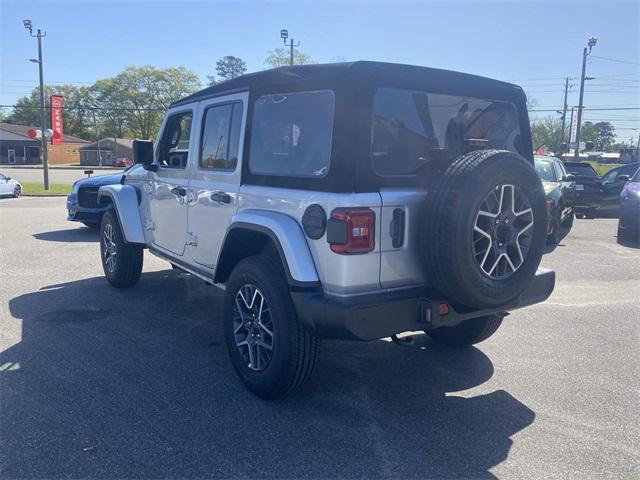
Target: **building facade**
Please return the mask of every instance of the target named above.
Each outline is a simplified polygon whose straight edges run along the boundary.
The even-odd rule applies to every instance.
[[[13,124],[0,123],[0,165],[42,165],[41,150],[41,140],[29,137],[27,131],[36,127]],[[64,135],[63,143],[54,145],[47,143],[48,163],[52,165],[61,164],[80,164],[80,148],[88,144],[88,141],[69,135]]]
[[[96,142],[84,145],[80,149],[80,164],[86,166],[123,166],[118,164],[124,159],[133,159],[132,140],[119,138],[104,138]]]

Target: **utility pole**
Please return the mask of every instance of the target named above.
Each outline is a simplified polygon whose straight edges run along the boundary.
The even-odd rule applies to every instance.
[[[580,138],[582,115],[585,76],[586,70],[586,63],[587,57],[591,52],[592,48],[597,44],[597,37],[590,37],[588,40],[588,47],[584,47],[583,51],[583,55],[581,79],[577,117],[576,144],[574,151],[575,162],[579,160]]]
[[[565,81],[564,98],[563,111],[561,119],[562,119],[562,125],[561,132],[560,145],[564,144],[565,133],[566,119],[566,115],[568,106],[567,101],[569,82],[569,77],[566,77]]]
[[[300,46],[300,42],[294,42],[294,38],[291,38],[289,43],[288,45],[290,49],[290,65],[293,66],[294,64],[294,47],[296,47]],[[287,29],[283,29],[280,31],[280,35],[283,40],[285,46],[287,46],[288,31]]]
[[[94,127],[96,136],[97,150],[97,151],[99,166],[102,167],[102,160],[100,144],[100,137],[96,118],[95,109],[95,107],[92,111],[93,115]]]
[[[30,61],[39,65],[39,84],[41,119],[41,128],[42,132],[41,139],[41,144],[43,164],[44,186],[45,191],[49,190],[48,154],[48,149],[46,135],[46,119],[44,93],[43,68],[42,51],[41,39],[46,36],[46,32],[43,33],[40,29],[37,29],[37,33],[33,35],[33,28],[31,20],[26,19],[22,21],[25,29],[29,30],[31,37],[36,37],[38,40],[38,59],[30,59]]]

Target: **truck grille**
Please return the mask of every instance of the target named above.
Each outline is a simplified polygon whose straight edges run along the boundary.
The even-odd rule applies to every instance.
[[[81,187],[78,191],[78,202],[79,206],[86,208],[98,208],[98,187],[87,187],[83,188]]]

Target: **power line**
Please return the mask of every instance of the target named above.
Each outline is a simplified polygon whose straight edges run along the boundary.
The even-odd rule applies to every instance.
[[[635,62],[623,60],[600,56],[592,55],[592,58],[595,58],[608,61],[620,63],[636,65],[640,65],[640,63],[639,62]]]

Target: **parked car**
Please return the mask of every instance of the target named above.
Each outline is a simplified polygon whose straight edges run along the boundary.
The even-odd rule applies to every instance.
[[[640,162],[636,162],[611,169],[606,174],[602,176],[603,198],[600,207],[598,211],[616,213],[620,205],[621,193],[629,178],[633,177],[635,173],[640,167]]]
[[[107,207],[98,203],[98,191],[101,186],[115,184],[119,184],[124,176],[131,173],[133,169],[144,170],[140,167],[133,166],[120,173],[94,176],[76,181],[73,185],[70,193],[67,198],[67,207],[68,213],[67,220],[71,221],[80,222],[91,228],[98,228]]]
[[[14,179],[10,177],[0,173],[0,196],[12,196],[16,198],[22,194],[22,186],[19,182]]]
[[[99,202],[107,208],[101,223],[101,260],[106,279],[117,288],[132,287],[141,277],[144,249],[211,284],[224,287],[223,319],[224,335],[232,365],[245,386],[261,397],[278,397],[293,391],[307,381],[315,364],[320,338],[371,340],[420,329],[442,344],[460,346],[484,341],[498,329],[507,311],[544,301],[554,289],[554,272],[538,268],[545,245],[547,217],[543,187],[535,172],[525,93],[517,86],[472,75],[427,68],[371,62],[284,67],[243,76],[209,87],[169,106],[156,142],[134,141],[134,161],[144,167],[146,175],[127,175],[121,183],[99,187]],[[166,300],[181,302],[174,291]]]
[[[133,165],[133,160],[130,159],[126,157],[119,157],[115,159],[114,165],[117,167],[128,167],[132,165]]]
[[[619,218],[618,227],[618,238],[624,238],[635,237],[636,241],[640,235],[640,169],[637,169],[634,175],[625,185],[621,193],[620,198]],[[619,176],[624,178],[624,175]]]
[[[587,162],[564,161],[564,165],[567,172],[575,177],[576,189],[576,194],[574,206],[576,215],[585,218],[592,218],[595,212],[599,207],[602,201],[602,184],[601,179],[593,167]]]
[[[548,219],[547,242],[555,245],[559,243],[561,232],[561,226],[569,232],[573,224],[574,216],[574,205],[576,190],[575,177],[567,173],[561,161],[555,157],[539,156],[535,156],[535,168],[542,182],[546,196]]]

